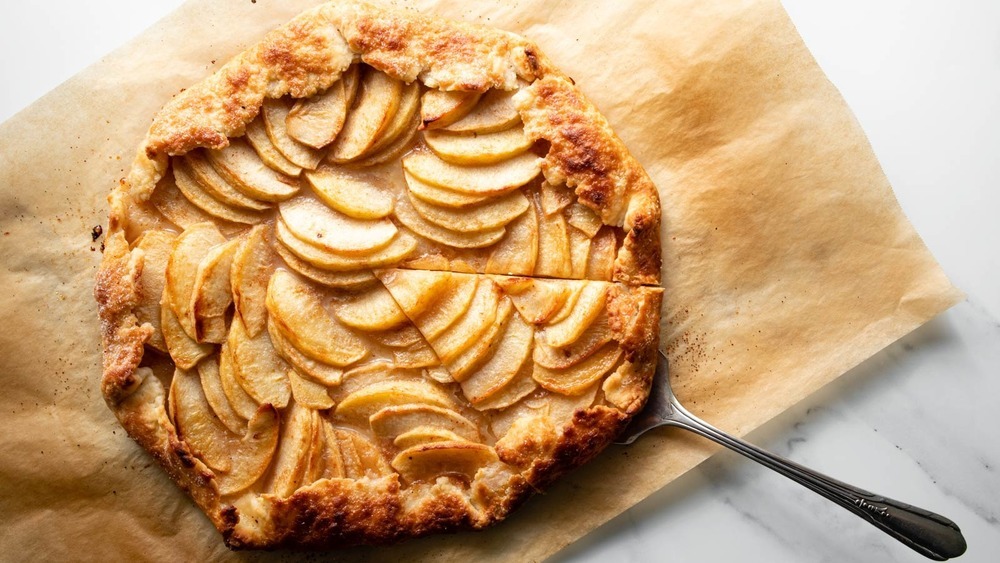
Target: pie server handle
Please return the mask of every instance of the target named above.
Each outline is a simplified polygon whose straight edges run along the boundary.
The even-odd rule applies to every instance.
[[[716,442],[781,474],[815,492],[862,518],[892,537],[930,559],[941,561],[962,555],[966,551],[967,543],[958,526],[948,518],[926,510],[852,486],[767,451],[717,429],[688,412],[679,402],[670,390],[667,375],[666,359],[661,352],[649,404],[625,431],[619,443],[630,443],[647,430],[659,426],[675,426],[686,429]]]

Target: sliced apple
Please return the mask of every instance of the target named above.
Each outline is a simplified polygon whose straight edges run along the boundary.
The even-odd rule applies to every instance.
[[[510,297],[521,316],[528,322],[534,324],[543,324],[550,320],[563,306],[571,293],[572,288],[563,283],[555,281],[529,278],[514,278],[498,276],[494,279]],[[527,284],[521,283],[527,280]]]
[[[270,204],[266,202],[262,202],[247,196],[236,188],[220,175],[208,161],[203,151],[197,150],[189,153],[182,157],[178,157],[173,160],[174,166],[180,170],[212,197],[229,206],[255,211],[263,211],[269,208]]]
[[[456,209],[461,209],[480,204],[491,199],[492,195],[479,195],[462,193],[430,184],[412,176],[404,171],[404,177],[409,193],[427,203],[438,206]]]
[[[340,441],[336,434],[336,430],[329,420],[321,417],[321,423],[324,435],[324,454],[323,452],[324,468],[320,478],[326,478],[333,479],[345,477],[345,470],[344,463],[341,451]]]
[[[169,171],[158,183],[149,200],[153,207],[169,221],[183,230],[200,223],[220,221],[216,217],[212,216],[190,202],[178,189],[173,173]],[[229,232],[245,228],[245,226],[225,221],[220,223],[220,230]]]
[[[297,349],[315,360],[338,367],[347,366],[367,356],[368,350],[360,339],[341,325],[327,312],[319,298],[311,288],[286,271],[278,270],[272,277],[267,292],[266,305],[271,319],[279,330]]]
[[[540,208],[545,217],[561,212],[573,203],[573,191],[563,186],[556,186],[551,184],[544,180],[541,184],[539,192],[540,198]]]
[[[299,239],[312,245],[338,253],[357,255],[371,254],[386,247],[394,238],[398,231],[397,227],[388,219],[370,220],[358,220],[334,210],[311,198],[301,197],[282,202],[279,206],[280,215],[289,231]]]
[[[369,423],[376,436],[390,440],[410,430],[421,426],[445,429],[468,441],[480,441],[480,435],[477,426],[465,417],[453,410],[425,404],[406,404],[386,407],[369,416]]]
[[[456,382],[461,382],[468,378],[470,373],[481,365],[490,355],[497,345],[499,336],[505,331],[506,327],[512,316],[517,316],[509,299],[501,298],[494,320],[473,344],[462,353],[446,364],[448,370]]]
[[[198,343],[189,336],[179,322],[176,316],[165,300],[161,304],[161,328],[166,348],[171,358],[178,367],[185,370],[194,368],[200,360],[210,355],[214,348],[211,344]]]
[[[232,465],[229,472],[218,477],[219,494],[226,496],[240,493],[258,481],[269,467],[277,449],[279,434],[279,420],[277,411],[273,406],[263,405],[249,421],[246,431],[237,447],[231,451]]]
[[[316,361],[298,351],[281,333],[272,322],[267,322],[268,334],[276,351],[282,358],[293,366],[297,372],[326,387],[338,386],[343,378],[344,369]]]
[[[342,301],[334,305],[334,313],[341,322],[349,327],[368,332],[389,330],[398,326],[408,319],[403,311],[384,287],[379,285],[361,294]]]
[[[344,124],[356,93],[359,74],[359,65],[353,65],[341,75],[340,79],[322,93],[306,99],[298,100],[289,111],[286,121],[286,127],[288,135],[299,142],[317,149],[323,148],[334,141]]]
[[[209,467],[220,473],[216,475],[220,494],[224,496],[234,494],[246,489],[261,477],[269,465],[277,448],[279,429],[277,412],[270,406],[261,407],[252,417],[243,434],[232,434],[208,411],[209,407],[197,377],[182,370],[177,370],[172,381],[169,402],[171,412],[180,436]]]
[[[425,219],[414,209],[408,197],[403,197],[398,200],[395,210],[396,218],[405,226],[417,234],[433,241],[456,248],[479,248],[493,245],[504,236],[505,230],[503,226],[476,232],[465,233],[444,228]]]
[[[218,360],[210,359],[199,363],[197,367],[204,395],[213,412],[222,424],[231,432],[237,435],[244,435],[247,425],[247,420],[238,414],[228,400],[223,387]]]
[[[508,447],[511,442],[517,443],[529,436],[537,436],[543,440],[547,440],[555,436],[555,428],[547,416],[547,409],[539,409],[527,407],[527,400],[522,400],[515,403],[508,408],[494,411],[489,413],[490,427],[491,432],[497,439],[495,443],[496,447]],[[533,395],[545,394],[552,395],[544,390],[537,390]],[[530,380],[530,369],[528,376]]]
[[[578,229],[574,228],[568,228],[571,270],[570,278],[579,279],[585,279],[591,245],[591,239],[584,233]]]
[[[382,332],[370,334],[371,337],[379,343],[388,347],[395,348],[403,348],[415,345],[424,340],[418,329],[412,325],[406,324],[397,328]]]
[[[506,227],[506,234],[492,251],[487,261],[485,272],[490,273],[513,275],[533,275],[538,258],[539,244],[539,227],[538,215],[533,204],[525,212]]]
[[[193,293],[197,270],[199,265],[213,247],[226,243],[226,239],[213,223],[200,223],[190,227],[180,234],[174,241],[165,271],[165,298],[186,333],[193,339],[197,339],[193,306]]]
[[[602,312],[580,337],[571,344],[560,348],[555,348],[541,341],[536,343],[533,357],[536,364],[552,370],[560,370],[569,368],[583,361],[612,340],[612,334],[608,325],[608,318],[606,312]]]
[[[338,430],[337,432],[344,452],[350,452],[350,463],[345,463],[349,455],[344,455],[346,473],[355,479],[365,477],[377,478],[392,472],[391,468],[374,445],[358,433],[350,431]]]
[[[605,309],[608,285],[600,282],[589,282],[584,287],[571,313],[563,320],[546,328],[543,336],[549,346],[559,348],[567,346],[576,341]]]
[[[506,294],[514,295],[518,295],[532,289],[537,281],[546,281],[530,277],[522,276],[490,275],[490,279],[497,283]]]
[[[602,229],[592,238],[585,278],[593,280],[603,280],[608,281],[612,280],[617,242],[617,238],[614,231],[609,227]]]
[[[291,270],[318,284],[334,288],[351,290],[364,288],[375,283],[375,278],[370,270],[340,271],[331,271],[315,267],[311,263],[301,259],[289,250],[287,246],[279,244],[274,247],[277,253]]]
[[[462,391],[472,404],[477,406],[495,395],[509,385],[530,357],[534,336],[534,331],[530,324],[526,323],[518,314],[514,314],[507,324],[494,352],[485,363],[461,382]]]
[[[497,163],[479,166],[462,166],[449,163],[439,158],[431,152],[421,151],[412,153],[402,160],[404,169],[413,176],[428,183],[462,193],[476,195],[497,195],[511,191],[528,183],[540,173],[542,159],[529,152],[524,153]]]
[[[177,187],[190,202],[213,217],[227,221],[244,224],[254,224],[262,221],[262,216],[257,212],[233,206],[223,202],[212,195],[196,180],[186,166],[176,166],[180,161],[174,160],[174,177]]]
[[[209,161],[219,174],[247,196],[261,201],[278,202],[294,196],[299,190],[299,182],[297,178],[282,174],[265,165],[255,150],[241,138],[230,139],[230,145],[220,150],[210,150],[206,152]]]
[[[539,221],[538,255],[534,274],[554,278],[568,278],[572,272],[572,265],[566,219],[562,214],[556,214]],[[535,200],[536,212],[540,211],[538,199]]]
[[[449,272],[444,272],[409,270],[385,270],[375,274],[389,291],[393,298],[411,320],[421,315],[441,297],[443,291],[451,281],[453,275]]]
[[[603,223],[599,216],[590,208],[580,203],[574,203],[568,207],[568,223],[586,234],[588,238],[592,238],[596,235],[603,225]]]
[[[500,295],[498,286],[487,278],[481,278],[477,286],[475,294],[466,313],[438,337],[428,340],[435,352],[444,364],[448,364],[466,350],[486,332],[495,320],[498,310]]]
[[[296,490],[307,468],[311,446],[322,431],[317,412],[293,403],[284,415],[280,440],[267,490],[280,498],[287,498]]]
[[[226,314],[232,301],[231,278],[231,266],[236,249],[242,241],[235,239],[212,248],[198,266],[195,276],[191,306],[195,321],[196,339],[201,342],[220,343],[226,340]]]
[[[406,347],[398,347],[392,350],[393,358],[395,365],[402,368],[439,367],[440,361],[429,345],[422,338],[416,343]]]
[[[533,377],[537,383],[547,390],[565,395],[575,396],[581,394],[593,385],[612,369],[621,357],[622,349],[614,342],[610,342],[586,359],[572,367],[564,370],[552,370],[536,364],[533,373]]]
[[[441,227],[452,231],[465,232],[480,232],[504,226],[525,212],[530,205],[529,200],[519,191],[515,191],[508,194],[494,198],[482,204],[459,209],[437,206],[426,202],[408,192],[410,202],[415,210],[425,219]]]
[[[222,389],[232,408],[241,418],[249,420],[256,414],[259,405],[246,391],[239,382],[236,376],[233,357],[227,342],[220,347],[219,358],[219,375]]]
[[[454,380],[445,368],[439,365],[436,365],[423,368],[423,376],[439,383],[446,384],[455,383]]]
[[[387,129],[399,107],[403,90],[403,82],[372,68],[366,68],[362,73],[361,80],[353,109],[349,112],[342,129],[329,150],[327,158],[337,162],[346,162],[360,157],[376,143]]]
[[[352,434],[352,438],[362,466],[365,470],[367,475],[376,478],[391,474],[394,472],[377,447],[370,441],[359,434]]]
[[[420,100],[420,84],[418,80],[403,86],[398,108],[392,119],[375,143],[365,151],[365,155],[375,154],[391,144],[398,138],[413,129],[410,125],[418,112]]]
[[[294,370],[289,370],[287,374],[290,382],[292,395],[296,402],[310,409],[324,410],[333,407],[334,403],[328,394],[324,385],[302,377]]]
[[[397,448],[404,449],[423,444],[435,442],[450,441],[461,441],[465,439],[454,432],[442,428],[431,426],[418,426],[399,434],[393,441],[393,445]]]
[[[174,373],[168,398],[168,408],[180,438],[188,444],[197,456],[201,458],[210,469],[219,472],[228,472],[231,467],[230,449],[240,440],[240,436],[229,431],[211,410],[197,375],[178,369]]]
[[[404,369],[385,361],[377,360],[353,367],[346,371],[340,386],[332,390],[331,394],[336,402],[347,396],[374,384],[394,381],[401,382],[416,382],[420,385],[424,383],[420,369]]]
[[[464,315],[468,313],[471,304],[476,293],[476,289],[480,282],[477,277],[464,275],[452,275],[446,286],[442,288],[433,307],[424,314],[411,316],[424,338],[431,340],[438,338],[442,333],[453,325]]]
[[[588,408],[593,405],[600,385],[599,382],[586,387],[576,394],[566,395],[558,393],[548,392],[536,394],[526,399],[525,403],[535,407],[541,405],[554,425],[558,427],[571,421],[576,411]]]
[[[176,235],[165,230],[150,230],[144,232],[135,243],[135,247],[143,252],[142,272],[139,281],[139,301],[134,310],[139,324],[149,323],[153,327],[154,331],[147,344],[156,349],[163,352],[167,351],[161,326],[161,307],[160,303],[166,284],[165,271]]]
[[[445,408],[450,408],[454,406],[453,400],[447,393],[431,383],[423,380],[404,380],[398,381],[388,380],[375,382],[351,393],[342,399],[335,409],[336,415],[345,419],[361,421],[366,420],[375,413],[387,407],[413,403],[430,405]]]
[[[338,289],[359,290],[369,286],[375,283],[375,277],[370,270],[359,270],[340,272],[336,272],[319,268],[298,257],[283,244],[277,244],[274,248],[285,263],[292,271],[315,283]]]
[[[514,432],[523,435],[527,432],[533,434],[540,432],[554,432],[572,419],[576,410],[587,408],[593,404],[598,386],[594,385],[579,396],[566,396],[541,389],[508,408],[494,413],[491,419],[491,428],[495,436],[499,437],[498,442],[505,441],[507,433]]]
[[[303,241],[294,235],[282,220],[278,220],[276,224],[275,234],[278,241],[297,257],[318,268],[336,272],[344,272],[367,268],[378,268],[395,265],[403,260],[417,248],[417,240],[408,231],[401,231],[382,249],[366,255],[349,255],[320,248]]]
[[[431,130],[445,127],[457,121],[466,115],[475,107],[481,96],[481,92],[447,91],[430,89],[422,95],[420,109],[421,129]]]
[[[242,322],[249,336],[254,338],[264,329],[267,313],[264,304],[268,281],[273,270],[274,254],[267,240],[269,227],[260,225],[253,228],[242,241],[233,254],[230,272],[230,289],[235,307],[234,322]]]
[[[422,444],[408,448],[399,453],[391,462],[392,467],[401,474],[406,481],[432,481],[441,474],[458,474],[471,481],[481,467],[497,461],[497,456],[493,448],[478,443],[449,441]]]
[[[266,333],[262,333],[252,338],[247,334],[241,323],[232,323],[227,342],[233,361],[233,372],[241,387],[259,404],[270,404],[283,409],[288,403],[291,396],[290,385],[286,376],[289,366],[278,355]]]
[[[402,133],[395,138],[392,142],[387,144],[376,152],[372,152],[367,156],[351,162],[351,166],[364,167],[374,166],[385,162],[399,159],[413,146],[420,120],[419,114],[415,113],[407,124]]]
[[[314,192],[324,203],[335,210],[355,219],[380,219],[388,216],[392,213],[394,202],[392,197],[385,187],[380,186],[386,182],[380,176],[363,170],[340,167],[326,167],[313,171],[307,172],[306,177]]]
[[[523,362],[512,378],[499,387],[485,386],[479,391],[474,391],[473,395],[478,397],[478,401],[473,403],[474,407],[481,411],[507,409],[538,390],[538,385],[533,378],[534,365],[529,356]]]
[[[350,479],[360,479],[366,476],[366,472],[363,466],[355,444],[355,432],[342,429],[336,429],[335,433],[340,450],[343,467],[344,477]]]
[[[564,281],[561,285],[567,291],[567,295],[558,311],[548,319],[548,324],[555,324],[567,318],[575,309],[577,302],[581,296],[583,290],[587,283],[583,281]]]
[[[278,172],[289,177],[296,177],[303,171],[302,167],[288,160],[275,146],[269,137],[263,120],[263,116],[259,116],[246,126],[246,139],[265,165]]]
[[[261,111],[268,136],[276,148],[291,162],[305,169],[315,169],[323,157],[323,153],[294,139],[288,134],[286,122],[290,109],[289,104],[283,99],[268,98],[262,104]]]
[[[488,133],[503,130],[511,127],[520,122],[521,118],[513,102],[513,97],[517,90],[508,91],[493,89],[482,95],[475,107],[463,118],[444,128],[446,130],[454,132],[481,133]]]
[[[326,467],[325,454],[325,434],[322,424],[321,417],[317,414],[315,415],[314,430],[309,446],[306,467],[301,478],[297,484],[296,489],[309,486],[321,479]]]
[[[532,146],[532,141],[519,126],[509,129],[493,133],[480,134],[472,133],[453,133],[445,131],[428,131],[424,133],[424,139],[430,149],[440,158],[450,163],[462,165],[482,165],[496,163],[524,153]]]
[[[444,367],[440,365],[440,361],[436,361],[435,365],[425,366],[422,370],[422,377],[444,384],[456,383],[455,382],[454,378],[452,378],[450,373]]]

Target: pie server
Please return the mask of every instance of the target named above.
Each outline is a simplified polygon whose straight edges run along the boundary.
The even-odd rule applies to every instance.
[[[887,534],[928,558],[940,561],[959,556],[965,552],[967,544],[958,526],[951,520],[935,513],[854,487],[771,453],[719,430],[691,414],[679,402],[670,387],[666,356],[659,351],[658,362],[649,399],[644,409],[638,413],[616,442],[627,445],[649,430],[661,426],[674,426],[686,429],[716,442],[781,474],[830,500],[867,521]]]

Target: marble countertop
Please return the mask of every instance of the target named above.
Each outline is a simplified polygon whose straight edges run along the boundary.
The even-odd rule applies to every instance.
[[[959,524],[970,544],[964,562],[994,562],[1000,557],[1000,298],[1000,157],[1000,4],[986,0],[943,3],[927,0],[846,1],[834,3],[787,0],[783,3],[818,62],[849,103],[864,128],[904,210],[955,284],[967,293],[968,299],[888,348],[750,435],[750,441],[842,480],[945,515]],[[920,556],[822,498],[734,454],[724,451],[554,557],[558,562],[624,561],[867,562],[924,560]],[[11,3],[0,23],[0,75],[7,77],[0,93],[1,122],[181,4],[181,0],[94,0],[84,3]],[[32,53],[27,59],[11,53]]]

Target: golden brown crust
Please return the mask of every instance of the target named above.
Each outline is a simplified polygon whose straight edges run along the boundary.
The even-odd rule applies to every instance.
[[[607,378],[602,386],[606,400],[631,416],[639,412],[644,405],[649,394],[657,360],[656,356],[659,343],[659,324],[662,295],[662,288],[635,287],[626,292],[622,286],[613,286],[609,296],[608,306],[610,327],[623,348],[626,361],[616,372]]]
[[[139,326],[134,311],[139,299],[138,283],[142,269],[142,253],[130,253],[123,233],[117,232],[106,238],[105,250],[95,285],[95,298],[98,302],[104,353],[102,387],[103,394],[111,404],[116,404],[141,383],[134,374],[143,355],[143,346],[153,333],[151,326]]]
[[[598,212],[606,224],[625,226],[625,240],[615,265],[615,279],[630,284],[656,283],[660,277],[659,204],[652,183],[594,107],[528,40],[501,31],[352,2],[327,3],[302,14],[226,64],[221,70],[174,98],[157,115],[126,179],[110,196],[109,234],[95,289],[100,313],[104,356],[103,393],[109,405],[128,432],[205,511],[232,548],[319,547],[389,543],[405,538],[452,530],[482,528],[502,519],[539,489],[596,455],[617,435],[645,400],[655,365],[660,291],[649,288],[614,286],[607,305],[612,332],[624,349],[626,361],[604,386],[603,394],[612,407],[599,405],[575,411],[569,422],[531,421],[495,445],[500,459],[482,468],[470,485],[444,477],[435,482],[402,487],[398,477],[320,480],[284,499],[267,495],[220,500],[213,474],[179,437],[166,412],[163,383],[147,368],[139,368],[152,327],[138,324],[135,314],[142,274],[142,251],[130,251],[125,236],[133,203],[146,201],[167,168],[168,156],[185,153],[197,147],[223,148],[256,116],[265,98],[309,96],[330,86],[351,63],[359,59],[395,77],[447,90],[515,89],[519,79],[534,83],[518,101],[527,133],[552,145],[544,169],[547,178],[575,187],[579,200]]]
[[[579,201],[597,212],[605,224],[625,227],[626,236],[615,265],[615,281],[639,284],[655,284],[659,282],[661,259],[659,232],[660,214],[659,201],[653,183],[611,129],[607,121],[569,79],[559,76],[545,76],[518,93],[517,103],[524,120],[526,133],[534,139],[543,139],[551,145],[542,167],[547,181],[555,185],[564,184],[575,189]]]
[[[539,54],[537,46],[522,37],[484,26],[389,10],[366,4],[356,4],[337,14],[331,7],[328,17],[340,24],[339,28],[353,50],[360,53],[363,61],[408,83],[418,78],[427,86],[444,90],[484,91],[491,88],[513,89],[519,77],[529,81],[554,70],[553,66]]]
[[[131,394],[112,406],[116,416],[131,438],[151,454],[177,484],[191,495],[217,527],[221,527],[218,492],[213,483],[214,475],[191,451],[187,444],[178,438],[176,431],[165,410],[165,391],[163,385],[149,368],[139,368],[135,373],[138,382]]]
[[[288,546],[319,547],[332,545],[383,544],[398,540],[403,532],[398,524],[402,510],[399,485],[396,479],[388,478],[359,481],[348,479],[323,480],[298,491],[288,499],[265,498],[261,512],[266,528],[260,535],[244,527],[235,527],[224,532],[226,543],[233,548],[244,548]]]
[[[625,428],[630,417],[619,410],[598,405],[584,410],[576,410],[571,422],[567,424],[558,439],[555,447],[548,456],[538,459],[525,476],[534,488],[543,489],[570,470],[589,461],[609,445],[614,438]]]
[[[336,27],[324,17],[321,7],[305,13],[270,33],[259,43],[231,60],[218,71],[173,99],[158,114],[149,131],[145,150],[148,158],[153,159],[163,155],[183,154],[197,147],[221,148],[228,145],[228,138],[242,135],[246,124],[256,116],[265,97],[275,98],[288,94],[298,97],[309,96],[331,85],[351,63],[354,56]]]
[[[256,116],[265,97],[278,98],[282,96],[307,97],[331,85],[356,57],[376,68],[408,83],[419,78],[428,86],[448,90],[484,91],[490,88],[513,89],[519,76],[528,81],[553,69],[534,44],[518,36],[483,26],[442,20],[355,2],[331,2],[303,13],[269,34],[259,43],[233,59],[213,75],[174,98],[159,112],[149,132],[145,149],[148,157],[183,154],[197,147],[225,148],[229,137],[242,136],[245,125]]]

